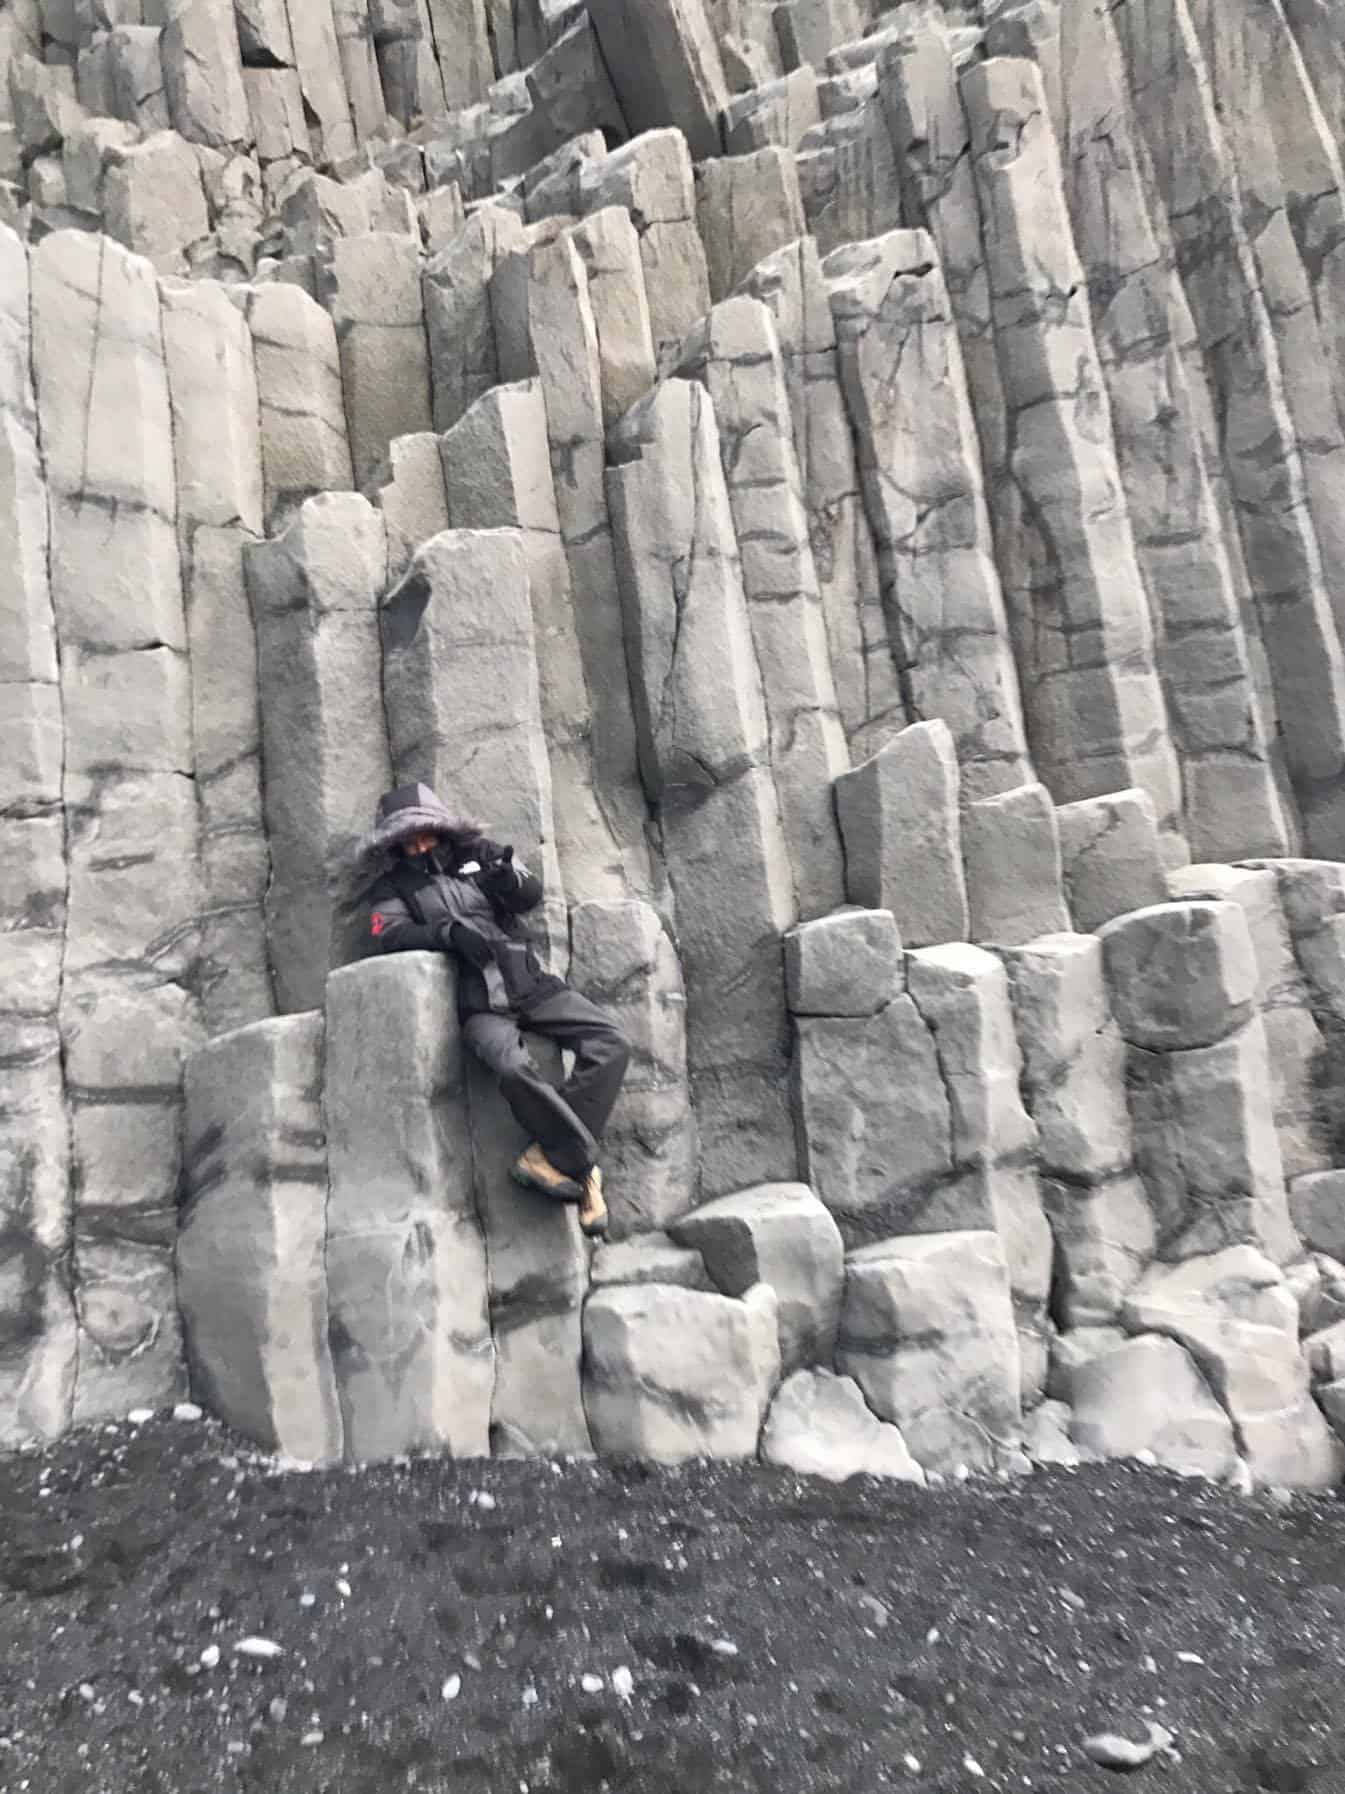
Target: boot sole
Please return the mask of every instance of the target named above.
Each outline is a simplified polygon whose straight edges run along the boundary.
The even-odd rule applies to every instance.
[[[583,1200],[583,1187],[573,1183],[551,1184],[522,1171],[515,1166],[511,1166],[509,1175],[516,1184],[566,1204],[577,1204]]]

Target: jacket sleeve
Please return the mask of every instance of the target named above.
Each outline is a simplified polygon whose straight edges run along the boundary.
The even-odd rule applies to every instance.
[[[369,928],[371,936],[380,951],[388,952],[436,950],[440,945],[431,929],[414,919],[407,904],[395,891],[384,885],[377,894],[371,912]]]
[[[541,879],[517,862],[512,862],[508,870],[512,876],[512,884],[503,878],[484,873],[476,874],[478,883],[495,908],[511,915],[522,915],[536,908],[543,899],[543,885]]]

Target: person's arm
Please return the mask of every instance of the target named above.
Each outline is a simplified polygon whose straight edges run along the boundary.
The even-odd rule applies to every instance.
[[[511,915],[525,914],[540,905],[544,893],[541,879],[513,860],[513,846],[503,847],[484,839],[475,845],[481,871],[476,874],[477,883],[495,907]]]
[[[432,930],[415,919],[405,901],[385,885],[374,903],[370,919],[370,933],[381,952],[428,951],[439,948],[441,943]]]

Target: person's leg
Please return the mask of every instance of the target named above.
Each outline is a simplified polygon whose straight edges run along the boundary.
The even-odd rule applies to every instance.
[[[531,1058],[520,1035],[518,1023],[512,1016],[491,1013],[469,1016],[463,1027],[463,1039],[471,1051],[497,1076],[501,1093],[518,1123],[540,1147],[552,1166],[580,1186],[594,1161],[597,1143],[584,1121],[576,1114],[562,1093],[549,1084]]]
[[[574,1055],[573,1071],[559,1093],[595,1141],[600,1141],[618,1096],[629,1064],[630,1046],[620,1029],[593,1002],[566,986],[529,1005],[520,1017],[518,1026],[554,1042]]]

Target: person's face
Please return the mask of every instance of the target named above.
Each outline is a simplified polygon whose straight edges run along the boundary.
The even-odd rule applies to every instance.
[[[430,853],[436,845],[437,837],[431,832],[416,834],[408,840],[405,846],[405,851],[408,856],[419,857]]]

